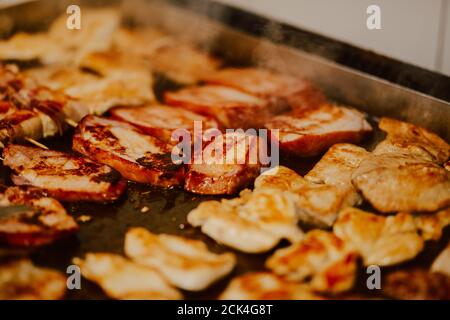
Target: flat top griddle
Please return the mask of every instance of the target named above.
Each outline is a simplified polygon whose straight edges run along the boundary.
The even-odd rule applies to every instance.
[[[45,247],[26,250],[0,246],[0,255],[17,254],[30,255],[33,261],[39,265],[52,267],[65,272],[73,257],[81,257],[88,252],[102,252],[123,253],[123,244],[124,236],[128,228],[135,226],[144,227],[155,233],[167,233],[203,240],[213,252],[231,251],[236,253],[238,260],[236,268],[231,274],[208,289],[198,293],[183,292],[186,299],[215,299],[232,277],[251,271],[264,270],[264,262],[273,251],[289,243],[283,242],[275,249],[265,254],[244,254],[221,245],[201,233],[199,229],[192,228],[186,221],[186,214],[203,201],[224,198],[211,196],[200,196],[189,193],[180,188],[165,190],[146,185],[129,182],[126,194],[118,202],[106,204],[88,203],[64,203],[65,207],[76,217],[87,214],[94,219],[85,223],[80,222],[80,231],[72,236]],[[436,111],[431,119],[428,111],[445,104],[438,101],[425,102],[429,98],[405,92],[382,83],[377,90],[388,88],[385,99],[391,99],[391,109],[376,109],[385,102],[375,92],[365,100],[358,96],[358,90],[373,88],[367,86],[371,79],[355,82],[359,75],[346,77],[348,70],[335,69],[338,78],[329,78],[337,85],[345,85],[351,80],[355,86],[364,85],[354,92],[338,91],[328,83],[318,83],[335,101],[359,107],[373,115],[386,114],[410,120],[422,120],[424,125],[436,124],[437,131],[450,132],[445,126],[450,110]],[[260,36],[265,34],[257,34],[259,23],[271,23],[263,18],[238,10],[215,4],[211,7],[199,6],[207,11],[206,16],[214,16],[214,8],[221,7],[227,14],[221,13],[220,20]],[[427,243],[426,248],[412,261],[392,267],[382,269],[382,277],[393,270],[415,268],[429,268],[430,264],[450,240],[450,228],[446,228],[440,241]],[[362,61],[363,54],[355,48],[347,47],[332,40],[321,37],[314,38],[310,33],[304,33],[302,39],[308,39],[303,43],[307,51],[316,53],[322,46],[322,41],[328,41],[328,50],[334,49],[334,60],[338,62],[338,52],[349,59],[353,55],[355,61]],[[64,1],[40,1],[25,6],[26,10],[13,9],[10,16],[19,15],[31,18],[20,23],[33,27],[32,21],[39,15],[31,13],[33,9],[40,8],[43,16],[52,10],[51,2],[59,3],[61,7],[65,5]],[[106,299],[107,297],[97,285],[82,279],[82,290],[68,290],[66,299]],[[374,298],[383,298],[383,291],[370,291],[365,288],[366,273],[361,267],[357,283],[351,292],[337,298],[353,297]],[[281,159],[281,163],[304,175],[321,157],[303,159]],[[71,137],[73,132],[69,131],[64,136],[48,139],[42,142],[52,149],[71,152]],[[229,65],[248,65],[251,61],[240,58],[234,49],[224,50],[210,46],[214,52],[221,53]],[[394,110],[398,105],[414,100],[421,104],[425,101],[424,114],[430,118],[421,117],[421,111],[417,111],[419,117],[408,112]],[[163,77],[158,76],[155,85],[156,96],[161,97],[162,92],[180,87]],[[449,84],[448,78],[424,71],[426,75],[416,81],[424,83],[431,78],[435,80],[440,79],[440,97],[445,99],[445,93],[441,86]],[[287,32],[281,42],[298,41],[299,30],[295,31],[286,26],[281,25],[283,30]],[[374,135],[362,145],[370,149],[385,137],[377,128]],[[0,167],[0,182],[11,185],[8,168]],[[317,69],[313,61],[314,72],[323,79],[328,69],[333,70],[334,66],[327,66]],[[225,46],[230,45],[233,38],[219,37],[215,41]],[[405,69],[415,71],[420,69],[402,64],[395,70]],[[377,61],[384,61],[385,65],[391,65],[396,62],[379,56]],[[369,211],[376,211],[364,202],[360,207]],[[142,214],[141,209],[145,206],[149,208],[148,212]],[[187,1],[175,0],[173,2],[183,5]],[[372,117],[371,122],[376,129],[376,118]],[[287,50],[285,58],[293,59]],[[310,227],[302,225],[302,229],[306,231]],[[300,57],[299,64],[303,63],[304,57]],[[339,75],[345,79],[340,82]],[[165,15],[158,12],[159,17]],[[398,93],[400,99],[395,99]],[[237,38],[236,42],[243,41]]]

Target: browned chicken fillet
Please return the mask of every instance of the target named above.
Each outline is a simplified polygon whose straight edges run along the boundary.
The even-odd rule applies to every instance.
[[[184,84],[194,84],[216,71],[221,66],[221,61],[214,57],[191,46],[181,43],[174,42],[169,45],[162,45],[151,53],[149,60],[154,70],[179,83]]]
[[[278,73],[263,69],[251,68],[227,68],[218,71],[205,79],[208,84],[220,85],[234,88],[259,97],[268,101],[271,108],[272,113],[275,114],[294,109],[300,109],[314,107],[325,102],[326,100],[322,93],[309,82],[300,78],[296,78],[288,75]]]
[[[0,185],[0,238],[10,245],[25,246],[36,246],[48,244],[62,237],[73,233],[78,230],[78,226],[74,219],[69,215],[61,204],[56,200],[46,196],[44,192],[36,188],[30,187],[6,187]],[[25,206],[23,209],[9,213],[7,209],[19,205]]]
[[[12,261],[0,265],[0,300],[55,300],[63,298],[67,288],[66,281],[66,277],[58,271],[46,268],[36,267],[29,259],[21,259]]]
[[[188,191],[200,194],[235,194],[252,183],[255,178],[259,175],[261,167],[259,153],[260,149],[266,148],[263,140],[258,137],[239,132],[221,134],[204,147],[200,155],[195,155],[187,173],[184,188]]]
[[[354,208],[347,208],[341,211],[338,219],[333,227],[334,233],[341,239],[352,247],[361,255],[366,266],[372,265],[389,266],[413,259],[424,248],[424,237],[421,236],[421,227],[418,221],[412,215],[405,213],[400,213],[394,216],[386,217],[370,213]]]
[[[448,160],[450,157],[450,145],[438,136],[435,134],[421,127],[412,124],[389,118],[382,118],[379,123],[379,128],[387,133],[387,138],[378,145],[374,151],[374,154],[395,153],[403,153],[422,158],[441,164]]]
[[[279,135],[276,139],[279,141],[280,150],[287,154],[303,157],[318,155],[326,150],[331,146],[337,143],[347,142],[350,143],[358,143],[366,136],[372,132],[372,128],[365,118],[364,114],[356,110],[329,104],[324,104],[316,108],[307,109],[284,115],[276,116],[265,124],[266,128],[274,131],[279,129]]]
[[[314,230],[307,233],[301,242],[294,244],[289,247],[277,250],[266,262],[266,266],[276,274],[294,281],[302,281],[310,277],[312,278],[310,284],[313,289],[320,292],[339,292],[348,290],[352,288],[356,277],[357,266],[356,261],[358,254],[351,246],[340,239],[332,233],[320,230]]]
[[[127,256],[135,262],[142,265],[150,267],[156,270],[173,285],[184,290],[197,291],[203,290],[219,279],[225,276],[232,271],[236,263],[236,258],[234,254],[230,253],[217,254],[210,252],[205,244],[201,241],[165,234],[156,235],[148,231],[144,228],[132,228],[126,232],[124,250]]]
[[[126,183],[117,171],[105,165],[94,162],[86,158],[71,155],[61,152],[19,145],[10,144],[3,150],[4,164],[12,169],[12,173],[11,178],[16,185],[25,185],[34,186],[42,189],[49,195],[63,201],[110,201],[118,199],[126,189]]]
[[[184,176],[184,171],[182,166],[173,162],[171,155],[172,150],[170,146],[158,139],[152,136],[146,135],[136,128],[127,123],[93,116],[86,116],[79,124],[73,138],[73,149],[85,155],[94,160],[108,165],[114,168],[118,171],[126,178],[133,181],[144,183],[148,183],[159,186],[168,187],[179,185],[183,182]]]
[[[222,293],[219,298],[222,300],[322,300],[323,298],[313,292],[312,288],[307,284],[297,283],[288,281],[283,278],[267,272],[259,272],[255,273],[249,273],[232,279],[228,286]]]
[[[74,258],[72,262],[80,267],[82,275],[89,280],[94,282],[100,286],[108,296],[114,299],[129,300],[157,300],[182,299],[181,293],[170,285],[161,274],[151,268],[137,264],[117,254],[105,253],[88,253],[84,259],[78,258]]]
[[[423,211],[432,212],[446,207],[450,205],[450,172],[439,165],[433,162],[426,160],[421,157],[416,157],[402,153],[384,153],[377,155],[371,155],[363,160],[360,165],[352,174],[352,180],[354,185],[372,205],[378,210],[385,213],[400,211],[415,212]]]
[[[175,43],[175,39],[156,28],[148,27],[141,27],[137,29],[130,29],[121,27],[115,33],[113,39],[113,46],[114,50],[130,53],[137,56],[149,58],[156,50],[167,45],[171,45]]]
[[[174,92],[167,92],[165,95],[165,102],[170,105],[183,108],[216,119],[223,128],[260,128],[271,115],[268,103],[264,100],[235,89],[223,86],[207,85],[203,86],[190,87]]]
[[[201,227],[202,232],[206,234],[218,242],[247,253],[261,253],[269,250],[276,246],[282,239],[286,239],[293,243],[300,241],[303,237],[303,232],[298,226],[299,220],[295,204],[296,198],[294,194],[273,189],[265,189],[253,191],[245,190],[240,193],[240,197],[230,200],[224,199],[220,201],[206,201],[202,203],[188,214],[187,219],[190,224],[195,227]]]
[[[167,142],[178,142],[178,140],[172,140],[172,134],[179,129],[186,129],[193,137],[195,122],[200,126],[203,131],[212,128],[217,128],[218,126],[217,122],[211,118],[203,116],[185,109],[162,105],[151,105],[149,106],[134,108],[116,108],[111,111],[112,116],[120,120],[125,121],[137,127],[146,133],[159,138]]]

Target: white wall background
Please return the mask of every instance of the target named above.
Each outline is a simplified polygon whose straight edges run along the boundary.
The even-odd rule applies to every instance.
[[[256,13],[350,43],[410,63],[429,69],[450,75],[450,0],[214,0],[216,1],[247,9]],[[368,30],[366,26],[367,13],[366,8],[373,3],[380,6],[381,10],[382,30]]]

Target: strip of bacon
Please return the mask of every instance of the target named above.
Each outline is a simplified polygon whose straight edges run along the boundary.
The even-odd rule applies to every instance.
[[[51,196],[64,201],[109,201],[116,200],[124,193],[126,186],[126,182],[122,179],[117,171],[105,165],[94,162],[86,158],[75,156],[60,152],[18,145],[10,144],[3,150],[4,164],[12,169],[13,172],[11,178],[16,185],[29,185],[41,188]]]
[[[174,92],[167,92],[165,95],[165,102],[170,105],[181,107],[200,114],[214,118],[225,128],[256,128],[261,127],[264,122],[267,121],[270,115],[267,102],[264,100],[235,89],[222,86],[205,85],[205,86],[190,87]]]
[[[336,143],[348,142],[349,143],[358,143],[366,136],[372,132],[372,128],[365,118],[364,114],[356,110],[328,104],[324,104],[319,107],[279,116],[275,117],[264,125],[269,130],[279,129],[279,141],[280,149],[287,154],[303,157],[313,156],[320,154]]]
[[[11,245],[24,246],[38,246],[48,244],[62,237],[73,233],[78,230],[78,226],[74,219],[69,215],[61,204],[56,200],[46,196],[44,192],[36,188],[30,187],[7,187],[0,185],[0,239]],[[16,205],[27,205],[26,209],[6,215],[2,215],[2,208],[7,208]]]
[[[73,149],[87,156],[96,161],[109,165],[117,170],[127,179],[138,182],[151,184],[164,187],[170,187],[178,185],[182,183],[184,176],[184,171],[182,166],[172,162],[171,155],[171,148],[165,143],[155,137],[143,134],[140,130],[124,122],[92,116],[87,116],[80,123],[73,138]]]
[[[303,79],[290,76],[285,74],[281,74],[264,69],[250,68],[227,68],[219,71],[206,78],[205,81],[210,84],[221,85],[231,87],[259,97],[269,101],[272,113],[280,113],[288,110],[310,108],[326,102],[325,98],[321,92],[309,82]]]
[[[202,130],[219,127],[218,126],[217,122],[211,118],[203,116],[185,109],[162,105],[151,105],[151,106],[132,108],[116,108],[111,111],[112,116],[122,121],[125,121],[137,127],[146,133],[159,138],[167,142],[172,142],[171,136],[174,131],[178,129],[187,129],[193,137],[194,122],[201,122]]]

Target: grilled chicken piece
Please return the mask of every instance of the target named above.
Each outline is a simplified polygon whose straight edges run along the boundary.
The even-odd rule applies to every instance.
[[[320,154],[334,144],[343,142],[354,143],[358,143],[366,136],[372,132],[372,128],[365,118],[364,114],[356,110],[329,104],[324,104],[319,107],[304,110],[300,110],[295,113],[277,116],[273,118],[264,125],[269,130],[279,129],[278,140],[280,146],[280,150],[287,154],[303,157],[313,156]]]
[[[266,148],[263,139],[237,131],[232,133],[227,133],[218,135],[215,140],[205,145],[201,153],[195,155],[187,173],[184,188],[188,191],[200,194],[234,194],[251,184],[258,175],[261,169],[260,156],[261,149]]]
[[[450,241],[447,246],[439,255],[434,261],[431,267],[431,272],[444,274],[450,277]]]
[[[53,90],[66,90],[71,87],[79,85],[83,83],[90,83],[100,80],[100,76],[90,72],[86,72],[79,68],[66,66],[54,65],[56,66],[46,66],[33,68],[23,71],[24,75],[34,80],[35,82],[45,86]]]
[[[188,45],[180,43],[174,43],[171,45],[165,45],[161,46],[152,53],[150,57],[150,61],[154,70],[179,83],[187,85],[190,84],[195,84],[216,71],[221,66],[222,62],[208,54]]]
[[[240,128],[244,129],[261,127],[264,122],[271,116],[267,102],[264,100],[235,89],[222,86],[205,85],[205,86],[190,87],[174,92],[167,92],[165,95],[165,102],[170,105],[181,107],[200,114],[216,119],[223,128]]]
[[[114,34],[113,41],[113,48],[118,51],[130,53],[137,56],[149,58],[158,49],[165,46],[172,45],[175,43],[175,39],[159,30],[149,27],[134,29],[121,28]]]
[[[208,84],[220,85],[230,87],[240,90],[249,94],[257,96],[268,101],[274,114],[280,113],[289,110],[315,107],[325,102],[326,100],[322,93],[309,82],[305,80],[263,69],[251,68],[227,68],[218,71],[205,79]]]
[[[202,130],[206,130],[212,128],[217,128],[218,126],[217,122],[211,118],[180,108],[176,108],[163,105],[150,105],[150,106],[135,108],[116,108],[111,111],[112,117],[125,121],[137,127],[146,133],[159,138],[169,143],[178,142],[172,140],[172,133],[179,129],[186,129],[193,137],[195,122],[201,125]]]
[[[305,179],[314,183],[321,184],[326,184],[336,186],[344,190],[348,190],[355,193],[351,180],[351,174],[370,153],[363,148],[350,144],[336,144],[331,147],[307,175],[305,175]]]
[[[37,60],[46,65],[62,65],[77,64],[84,56],[90,52],[109,49],[112,44],[112,37],[119,25],[120,21],[119,12],[111,9],[90,9],[88,10],[83,10],[82,28],[72,30],[66,27],[67,19],[67,15],[63,14],[54,21],[47,33],[38,33],[32,34],[18,33],[6,41],[0,41],[0,60],[20,60],[24,61],[33,60]]]
[[[6,187],[0,185],[0,237],[7,243],[11,245],[24,246],[38,246],[50,243],[62,237],[73,233],[78,230],[78,226],[74,219],[69,215],[61,204],[55,199],[45,196],[45,193],[38,189],[31,187]],[[19,210],[14,206],[24,206],[24,208]],[[14,209],[13,211],[8,213],[10,209]]]
[[[424,248],[424,240],[420,235],[415,219],[412,215],[404,213],[400,213],[394,216],[385,217],[373,214],[354,208],[347,208],[342,210],[337,220],[333,227],[334,232],[339,238],[348,243],[363,257],[364,265],[368,266],[371,265],[388,266],[400,263],[414,258]]]
[[[109,8],[95,9],[91,8],[88,10],[83,10],[82,17],[82,27],[79,29],[71,29],[67,28],[67,14],[60,15],[51,25],[47,34],[50,39],[54,41],[68,53],[72,56],[71,62],[76,65],[88,54],[92,52],[102,51],[106,51],[110,49],[113,43],[113,36],[118,29],[121,21],[121,16],[119,11],[115,9]]]
[[[127,300],[152,300],[181,299],[182,295],[175,288],[171,287],[161,275],[153,269],[134,263],[119,255],[106,253],[88,253],[84,259],[74,258],[73,263],[79,266],[83,276],[99,285],[109,297],[116,299]]]
[[[257,273],[250,273],[234,278],[219,298],[222,300],[322,300],[323,298],[314,293],[310,287],[306,284],[301,284],[287,281],[282,278],[270,273],[259,272]]]
[[[73,138],[73,149],[89,157],[94,160],[111,166],[121,173],[123,177],[133,181],[151,184],[164,187],[169,187],[181,184],[183,180],[183,166],[172,163],[171,154],[171,150],[169,146],[163,142],[152,136],[146,135],[136,128],[127,123],[93,116],[86,116],[79,124]]]
[[[84,68],[95,72],[88,72],[75,67],[55,66],[49,66],[30,69],[25,74],[40,84],[44,85],[54,90],[60,90],[82,105],[83,109],[78,108],[76,116],[70,116],[69,118],[76,122],[88,114],[101,114],[113,107],[122,105],[133,106],[137,106],[154,101],[155,97],[152,89],[153,83],[151,72],[144,67],[138,69],[139,63],[128,63],[128,66],[124,61],[126,58],[114,53],[93,53],[86,56],[82,62]],[[133,57],[128,59],[133,61]]]
[[[6,40],[0,41],[0,60],[29,61],[37,60],[45,64],[58,63],[69,63],[72,59],[72,55],[67,52],[45,33],[37,33],[29,34],[21,32],[15,34],[10,38]]]
[[[332,233],[320,230],[314,230],[307,233],[302,241],[289,247],[277,250],[266,262],[266,266],[276,274],[293,281],[302,281],[307,278],[311,277],[310,285],[313,290],[321,292],[330,292],[334,293],[339,292],[346,291],[352,288],[355,280],[357,268],[356,263],[358,255],[350,246]]]
[[[196,291],[202,290],[210,286],[214,282],[230,273],[236,264],[236,257],[233,253],[215,254],[209,251],[207,247],[203,242],[165,234],[157,235],[151,233],[143,228],[132,228],[126,233],[124,250],[126,255],[136,263],[153,268],[163,275],[168,282],[177,287],[185,290]]]
[[[296,242],[302,239],[303,234],[297,225],[298,220],[295,205],[295,198],[293,194],[271,189],[254,192],[244,190],[239,198],[228,200],[202,202],[199,206],[188,214],[187,220],[193,227],[201,227],[202,232],[206,234],[218,242],[247,253],[261,253],[269,250],[278,244],[281,239],[287,239],[292,242]]]
[[[305,175],[305,179],[317,184],[324,184],[334,186],[341,190],[345,197],[343,201],[343,205],[348,206],[353,206],[361,203],[362,199],[352,184],[351,177],[353,172],[360,165],[361,161],[371,154],[363,148],[350,144],[336,144],[331,147],[307,175]]]
[[[388,118],[382,118],[379,123],[379,128],[387,133],[387,138],[378,145],[374,151],[374,154],[395,153],[403,153],[418,157],[441,164],[448,160],[450,157],[450,145],[438,136],[435,134],[423,128],[404,122]]]
[[[356,170],[352,173],[352,181],[354,185],[372,205],[378,210],[385,213],[400,211],[415,212],[423,211],[432,212],[450,205],[450,172],[435,163],[422,158],[400,153],[385,153],[378,155],[372,155],[364,159]]]
[[[385,280],[382,286],[383,290],[383,293],[392,298],[404,300],[450,300],[450,277],[443,274],[435,273],[431,273],[425,270],[417,269],[411,270],[401,270],[390,273],[385,277]]]
[[[10,144],[3,150],[4,164],[12,169],[13,172],[11,178],[16,185],[25,185],[34,186],[42,189],[49,195],[63,201],[110,201],[118,199],[123,193],[126,187],[126,182],[122,179],[117,171],[105,165],[97,163],[85,158],[69,155],[65,153],[37,148]]]
[[[66,289],[66,277],[60,272],[46,268],[38,267],[34,265],[29,259],[21,259],[20,260],[10,261],[0,265],[0,300],[56,300],[64,297]]]
[[[447,208],[436,213],[430,214],[419,214],[414,216],[415,221],[416,225],[419,230],[421,235],[424,240],[433,240],[437,241],[442,237],[443,230],[446,226],[450,225],[450,208]]]
[[[315,184],[305,179],[292,170],[283,166],[279,166],[265,172],[258,177],[255,181],[255,190],[265,190],[276,189],[282,192],[292,193],[295,199],[296,211],[299,219],[305,223],[320,227],[327,227],[332,226],[338,215],[340,209],[352,204],[349,200],[348,194],[335,186],[324,184]]]

